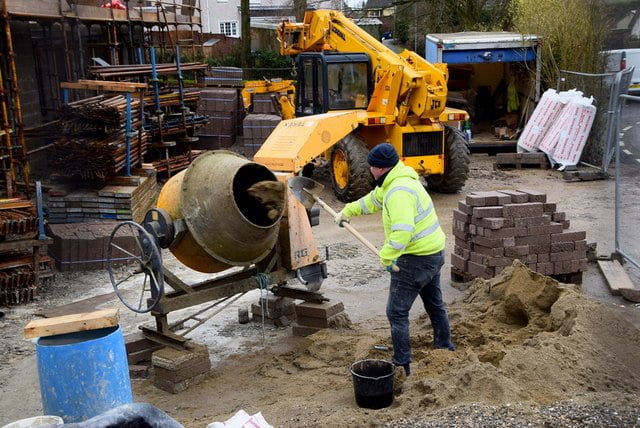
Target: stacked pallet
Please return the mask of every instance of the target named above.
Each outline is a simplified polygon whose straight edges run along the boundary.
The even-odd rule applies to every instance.
[[[262,114],[248,114],[243,121],[243,142],[244,147],[255,152],[258,150],[273,131],[281,120],[281,117],[276,115]]]
[[[557,278],[564,281],[581,282],[581,276],[587,266],[587,253],[586,233],[582,231],[568,231],[570,224],[564,212],[557,211],[556,203],[548,203],[546,194],[528,190],[502,190],[486,192],[474,192],[466,196],[465,201],[459,201],[458,208],[453,211],[453,233],[455,237],[454,252],[451,256],[452,270],[452,280],[457,281],[466,281],[476,277],[491,278],[518,259],[534,271]]]
[[[242,120],[244,116],[244,111],[239,93],[237,89],[229,88],[218,88],[214,89],[207,89],[201,91],[197,109],[198,113],[207,116],[209,121],[205,126],[199,129],[196,135],[200,137],[200,141],[197,147],[204,149],[214,149],[228,147],[232,146],[236,140],[236,136],[242,133]]]
[[[106,258],[107,258],[110,235],[118,223],[114,222],[96,222],[92,223],[66,224],[48,224],[47,234],[53,238],[53,244],[49,248],[50,254],[54,260],[58,271],[72,271],[103,270],[107,268]],[[134,254],[139,254],[134,237],[124,235],[124,227],[121,234],[115,237],[114,242],[120,247]]]
[[[155,173],[146,171],[145,175],[126,177],[115,177],[109,180],[107,185],[100,190],[86,191],[88,190],[77,191],[53,190],[49,192],[46,203],[49,213],[49,223],[75,223],[104,220],[132,220],[138,222],[142,221],[147,211],[154,205],[157,193]]]
[[[34,300],[40,288],[53,277],[51,259],[46,255],[47,245],[51,243],[51,238],[33,239],[37,232],[38,223],[35,208],[31,202],[26,200],[8,200],[0,203],[0,257],[0,306],[21,304]]]

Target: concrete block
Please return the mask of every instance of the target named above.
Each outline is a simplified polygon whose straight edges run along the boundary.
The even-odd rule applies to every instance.
[[[472,213],[473,217],[485,218],[489,217],[491,218],[500,217],[504,217],[503,212],[503,206],[487,206],[485,207],[474,207]]]
[[[326,319],[332,316],[344,311],[344,304],[341,302],[325,302],[320,304],[308,302],[299,303],[295,308],[295,312],[298,317],[303,317],[322,318]]]
[[[577,231],[575,232],[565,232],[553,234],[551,236],[551,242],[567,242],[585,240],[586,238],[586,231]]]

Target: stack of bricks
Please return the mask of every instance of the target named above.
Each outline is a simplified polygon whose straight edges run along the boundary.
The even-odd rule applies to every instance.
[[[281,95],[276,93],[257,93],[252,95],[252,113],[259,114],[278,115],[278,111],[277,111],[273,101],[273,96],[277,97]]]
[[[293,335],[298,336],[307,336],[322,330],[333,326],[339,324],[338,318],[344,315],[344,306],[342,302],[330,302],[318,303],[304,302],[295,306],[296,321],[292,328]]]
[[[211,67],[205,71],[206,76],[202,79],[202,83],[206,86],[223,87],[234,87],[241,88],[243,85],[243,72],[242,68],[232,67]]]
[[[454,252],[451,256],[452,270],[452,280],[457,281],[465,281],[476,277],[491,278],[518,259],[532,270],[542,274],[552,276],[564,281],[580,282],[582,273],[587,268],[587,252],[586,233],[582,231],[568,231],[569,223],[564,212],[557,211],[555,203],[548,203],[546,194],[528,190],[503,190],[499,191],[475,192],[468,195],[464,201],[459,201],[458,208],[453,211],[453,233],[455,237]]]
[[[106,269],[106,261],[110,235],[117,224],[116,222],[96,222],[94,223],[60,224],[47,224],[47,235],[53,238],[53,245],[49,246],[49,254],[55,260],[57,271],[77,271],[100,270]],[[114,243],[133,254],[138,254],[135,237],[118,234],[114,239]],[[119,232],[123,232],[125,228],[121,228]]]
[[[270,295],[266,297],[261,297],[258,304],[252,304],[251,309],[254,321],[261,321],[264,314],[264,320],[268,321],[279,327],[285,327],[291,324],[291,322],[296,318],[294,300],[290,298],[280,297],[274,295]]]
[[[542,152],[533,152],[531,153],[526,152],[522,153],[500,153],[496,154],[495,167],[501,169],[506,169],[513,168],[520,169],[524,167],[547,169],[549,168],[549,162],[546,154]]]
[[[244,148],[251,150],[254,154],[258,150],[276,127],[281,120],[281,117],[277,115],[263,114],[248,114],[243,121],[243,132]]]
[[[194,148],[203,149],[216,149],[230,147],[236,142],[236,136],[242,134],[242,120],[244,116],[244,111],[238,89],[230,88],[219,88],[213,89],[201,90],[197,108],[198,113],[208,117],[208,123],[203,127],[197,130],[196,135],[201,138]]]
[[[205,346],[191,343],[186,345],[186,349],[179,350],[167,347],[152,353],[152,364],[154,371],[154,377],[153,382],[156,387],[165,391],[175,394],[186,390],[190,385],[195,384],[204,379],[211,366],[208,350]]]

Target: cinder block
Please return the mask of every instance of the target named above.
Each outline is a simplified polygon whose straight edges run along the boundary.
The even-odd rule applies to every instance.
[[[322,318],[326,319],[332,316],[344,311],[344,304],[341,302],[325,302],[320,304],[308,302],[299,303],[295,308],[295,312],[298,317],[303,317]]]

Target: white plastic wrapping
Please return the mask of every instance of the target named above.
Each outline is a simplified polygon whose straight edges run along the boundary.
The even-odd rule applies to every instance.
[[[552,89],[548,89],[542,96],[537,106],[525,127],[518,140],[517,147],[519,152],[526,151],[537,151],[538,148],[546,132],[550,129],[552,125],[564,106],[565,99]]]

